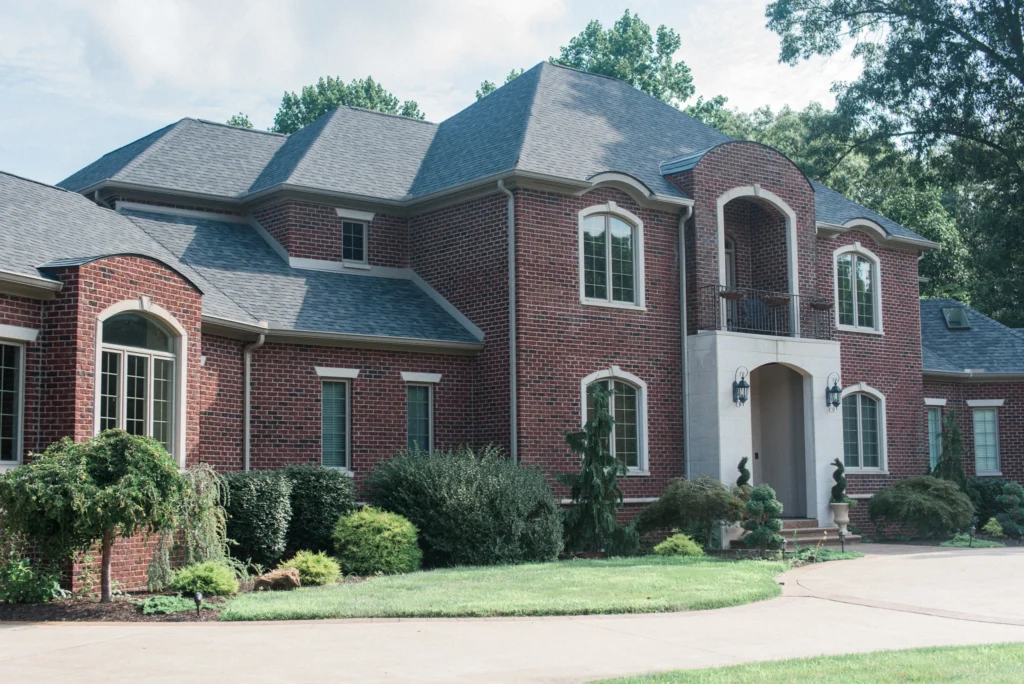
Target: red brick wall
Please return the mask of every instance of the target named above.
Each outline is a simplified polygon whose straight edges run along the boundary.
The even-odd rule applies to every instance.
[[[473,417],[469,439],[476,444],[494,443],[509,448],[509,356],[507,240],[507,197],[498,193],[411,217],[409,221],[410,267],[485,333],[485,348],[475,359],[472,366]]]
[[[147,587],[147,571],[157,545],[157,535],[139,534],[132,538],[116,540],[112,551],[111,568],[111,576],[114,581],[114,589],[124,591],[145,591]],[[86,556],[80,557],[77,562],[72,563],[68,589],[76,593],[83,591],[100,595],[101,551],[97,546]],[[172,560],[172,567],[180,567],[176,563]]]
[[[523,463],[541,467],[550,472],[568,472],[577,468],[578,460],[565,445],[564,430],[578,430],[581,420],[581,379],[614,364],[642,379],[648,386],[648,445],[650,477],[627,477],[622,486],[626,497],[659,496],[669,478],[683,475],[680,346],[678,243],[678,215],[642,209],[622,191],[601,188],[579,197],[529,190],[516,191],[519,424],[520,455]],[[646,312],[582,305],[579,298],[578,211],[611,200],[643,220],[646,281]]]
[[[202,343],[202,354],[206,360],[201,372],[200,397],[200,437],[198,461],[213,465],[219,470],[241,470],[244,466],[243,444],[244,434],[244,366],[243,353],[245,342],[204,333]]]
[[[333,206],[287,200],[262,207],[253,212],[253,217],[285,248],[291,257],[336,261],[342,261],[342,225],[345,220],[338,216]],[[408,240],[406,219],[378,213],[367,227],[366,233],[369,265],[402,268],[408,266]]]
[[[1024,483],[1024,382],[1002,383],[962,383],[925,379],[924,384],[924,397],[946,399],[948,404],[942,409],[944,418],[949,412],[955,412],[961,432],[963,445],[963,465],[968,477],[976,475],[974,443],[973,409],[966,404],[968,400],[991,399],[1004,399],[1004,405],[998,408],[998,419],[1000,466],[1003,478]],[[926,412],[922,422],[923,433],[927,435]],[[923,448],[927,456],[927,439]]]

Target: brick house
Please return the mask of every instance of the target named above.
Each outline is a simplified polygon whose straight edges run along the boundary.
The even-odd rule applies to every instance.
[[[740,457],[752,456],[754,482],[771,482],[790,515],[830,524],[831,460],[845,458],[854,496],[927,468],[931,400],[1004,399],[996,424],[1005,453],[1003,471],[1020,477],[1020,383],[998,396],[971,378],[938,376],[922,363],[922,315],[917,258],[936,244],[806,178],[786,156],[763,145],[735,140],[618,81],[544,63],[438,125],[343,106],[289,137],[186,118],[102,157],[53,188],[0,173],[0,468],[15,466],[64,434],[82,440],[109,426],[154,436],[183,464],[207,462],[223,469],[273,468],[293,463],[317,463],[349,472],[359,486],[375,464],[412,444],[427,449],[496,442],[523,464],[561,472],[575,467],[562,433],[586,420],[587,388],[598,382],[614,389],[614,453],[625,461],[627,514],[657,497],[672,477],[708,474],[731,482]],[[746,402],[733,397],[738,384],[750,385]]]

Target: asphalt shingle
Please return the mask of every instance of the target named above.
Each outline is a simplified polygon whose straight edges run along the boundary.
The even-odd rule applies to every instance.
[[[924,371],[963,372],[968,369],[976,372],[995,373],[1024,373],[1024,333],[1006,326],[953,299],[939,298],[920,300],[923,364]],[[949,330],[942,312],[943,307],[963,307],[971,328],[963,330]]]

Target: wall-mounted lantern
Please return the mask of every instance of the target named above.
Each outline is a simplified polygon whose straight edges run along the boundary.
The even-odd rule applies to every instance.
[[[734,404],[738,407],[742,407],[747,401],[749,397],[750,384],[746,380],[749,371],[744,367],[740,367],[736,372],[735,379],[733,385],[733,398]]]
[[[842,391],[839,385],[839,377],[837,373],[831,373],[827,379],[826,384],[826,405],[830,412],[834,412],[840,406]]]

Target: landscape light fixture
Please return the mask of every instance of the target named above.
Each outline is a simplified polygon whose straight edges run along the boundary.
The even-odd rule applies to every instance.
[[[200,611],[202,602],[204,597],[202,593],[197,591],[193,597],[196,607],[197,617],[201,616],[200,615]]]
[[[744,367],[740,367],[736,372],[736,378],[733,384],[733,401],[736,406],[741,407],[746,403],[749,397],[750,384],[746,381],[749,371]]]

